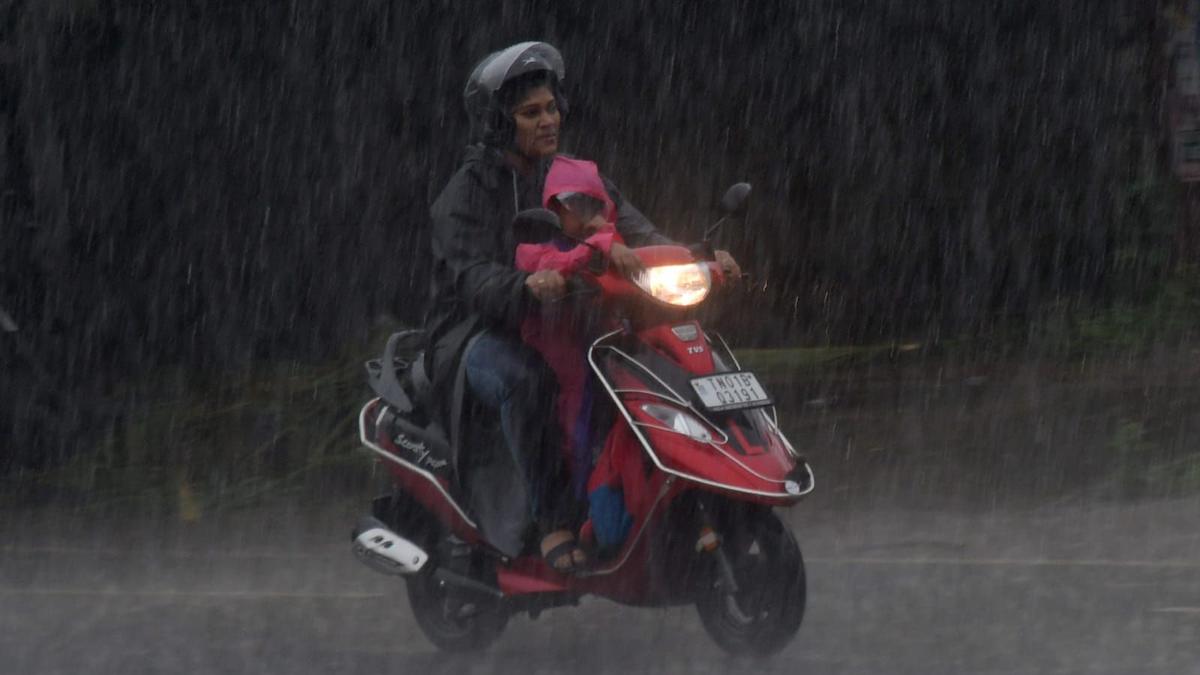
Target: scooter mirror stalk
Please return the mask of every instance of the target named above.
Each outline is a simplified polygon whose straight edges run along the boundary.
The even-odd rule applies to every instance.
[[[710,241],[706,238],[704,241],[690,245],[687,247],[697,261],[715,261],[715,250]]]

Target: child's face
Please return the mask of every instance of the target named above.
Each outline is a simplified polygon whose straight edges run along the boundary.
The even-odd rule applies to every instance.
[[[594,215],[589,221],[585,222],[578,216],[568,209],[560,207],[558,210],[564,233],[574,239],[586,239],[600,230],[605,224],[604,218],[598,214]]]
[[[585,239],[599,231],[606,223],[602,213],[603,203],[595,199],[589,199],[582,195],[577,194],[568,198],[565,204],[560,198],[553,201],[554,210],[559,216],[563,231],[569,237],[577,239]]]

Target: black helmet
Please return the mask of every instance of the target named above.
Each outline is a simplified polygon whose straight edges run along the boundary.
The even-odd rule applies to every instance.
[[[523,42],[489,54],[474,67],[464,90],[464,103],[471,122],[471,139],[497,146],[506,146],[513,141],[513,123],[509,112],[501,102],[501,90],[516,79],[531,73],[542,73],[546,75],[561,112],[566,113],[566,102],[559,89],[559,82],[565,77],[562,56],[554,46],[543,42]]]

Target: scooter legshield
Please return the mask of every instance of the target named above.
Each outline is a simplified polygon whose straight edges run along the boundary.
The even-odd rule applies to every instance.
[[[689,386],[690,378],[697,376],[639,340],[612,341],[613,333],[593,344],[588,356],[596,373],[650,458],[661,470],[715,490],[766,503],[790,504],[812,489],[812,478],[806,463],[795,455],[767,408],[754,408],[724,412],[706,411]],[[662,418],[674,416],[671,425]]]

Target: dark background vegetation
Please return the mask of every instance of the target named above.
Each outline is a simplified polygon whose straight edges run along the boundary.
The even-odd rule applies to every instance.
[[[632,1],[463,3],[442,1],[144,2],[129,0],[0,0],[0,302],[22,330],[0,336],[0,439],[0,471],[41,464],[87,439],[112,435],[131,405],[146,404],[154,392],[129,393],[123,383],[166,371],[180,383],[261,363],[318,363],[365,343],[379,322],[419,323],[426,289],[426,208],[458,162],[466,130],[459,94],[469,69],[483,54],[521,39],[546,39],[561,48],[567,61],[568,150],[595,159],[660,226],[682,240],[697,234],[724,185],[745,178],[757,191],[748,227],[726,231],[724,242],[756,275],[738,335],[742,343],[775,346],[941,340],[1044,325],[1061,312],[1158,302],[1180,268],[1176,188],[1165,174],[1161,122],[1161,25],[1156,2],[895,0],[701,3]]]

